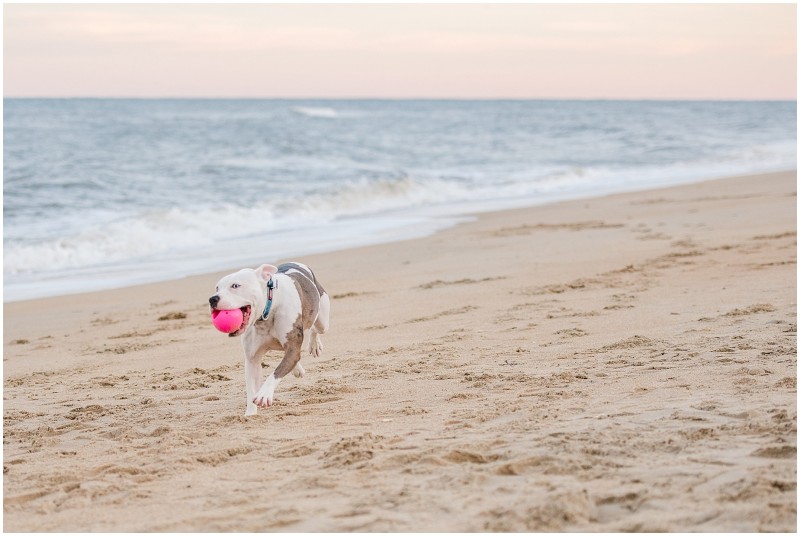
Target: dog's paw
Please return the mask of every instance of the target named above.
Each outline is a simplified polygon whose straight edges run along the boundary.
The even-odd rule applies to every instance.
[[[267,408],[271,406],[274,402],[274,393],[262,393],[260,390],[252,402],[259,408]]]
[[[312,339],[309,345],[309,352],[311,356],[316,357],[320,357],[323,349],[323,345],[319,335],[315,335]]]
[[[298,362],[293,371],[293,375],[297,378],[303,378],[305,375],[305,371],[302,365]]]
[[[248,406],[244,415],[246,417],[253,416],[257,414],[257,406],[254,404],[248,404]]]
[[[280,380],[276,380],[273,375],[270,375],[259,390],[252,402],[258,407],[264,408],[272,405],[274,401],[274,392],[276,387]]]
[[[274,396],[266,396],[262,397],[258,396],[253,401],[256,406],[260,408],[267,408],[271,406],[274,402]]]

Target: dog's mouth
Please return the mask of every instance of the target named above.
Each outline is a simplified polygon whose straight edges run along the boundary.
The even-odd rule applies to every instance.
[[[243,314],[242,324],[236,331],[229,333],[229,337],[234,337],[242,334],[246,330],[248,326],[251,313],[251,306],[248,305],[240,308]]]

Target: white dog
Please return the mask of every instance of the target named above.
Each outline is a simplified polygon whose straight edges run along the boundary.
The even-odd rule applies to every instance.
[[[290,262],[277,267],[265,264],[256,269],[244,269],[223,278],[218,282],[215,294],[208,300],[211,308],[220,310],[241,309],[243,313],[242,326],[229,336],[243,335],[242,341],[245,354],[245,375],[247,398],[246,416],[255,415],[258,407],[268,407],[273,403],[275,388],[284,376],[292,370],[297,377],[303,377],[305,372],[300,362],[303,340],[306,332],[310,335],[309,351],[312,356],[320,356],[323,347],[319,336],[329,328],[330,298],[310,269],[305,264]],[[267,350],[284,350],[284,357],[269,377],[261,384],[261,359]]]

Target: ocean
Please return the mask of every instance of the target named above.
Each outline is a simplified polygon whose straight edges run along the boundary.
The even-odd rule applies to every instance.
[[[718,177],[796,168],[796,102],[633,101],[289,100],[225,99],[4,99],[3,203],[4,302],[134,285],[355,246],[423,236],[466,219],[470,213],[684,183]]]

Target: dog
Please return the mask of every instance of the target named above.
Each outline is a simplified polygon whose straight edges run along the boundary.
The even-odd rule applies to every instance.
[[[320,356],[323,348],[320,336],[329,329],[330,298],[311,270],[306,265],[296,262],[288,262],[277,267],[266,263],[255,269],[244,269],[222,278],[217,284],[215,292],[208,300],[212,310],[242,309],[243,319],[241,328],[229,334],[230,337],[242,336],[242,343],[245,355],[245,379],[247,395],[246,416],[255,415],[259,407],[264,408],[273,405],[275,388],[289,371],[299,378],[306,374],[300,362],[305,334],[309,336],[309,353],[316,357]],[[269,350],[283,350],[284,358],[262,384],[261,358]]]

